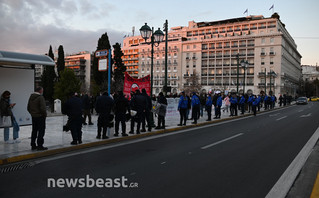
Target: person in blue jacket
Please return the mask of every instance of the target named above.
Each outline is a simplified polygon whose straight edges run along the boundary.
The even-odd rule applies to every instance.
[[[252,110],[255,117],[256,115],[257,106],[259,105],[260,99],[255,96],[257,95],[254,95],[252,101]]]
[[[241,114],[244,114],[245,110],[245,98],[243,94],[240,99],[239,103],[241,110]]]
[[[268,108],[268,96],[269,95],[265,94],[264,101],[264,109],[267,110]]]
[[[208,96],[206,100],[205,108],[207,112],[208,118],[206,121],[211,121],[212,104],[213,103],[212,100],[211,94],[208,94]]]
[[[234,94],[230,97],[230,101],[231,105],[230,107],[231,115],[229,116],[237,116],[237,98],[236,94]]]
[[[200,100],[196,93],[197,92],[193,92],[193,95],[191,100],[192,108],[192,116],[194,120],[195,121],[191,123],[193,124],[197,124],[198,114],[199,116],[200,110]]]
[[[247,102],[248,102],[248,113],[250,113],[252,109],[252,104],[254,97],[254,95],[250,95]]]
[[[220,119],[221,115],[222,98],[220,93],[218,93],[217,98],[216,104],[215,115],[214,119]]]
[[[257,106],[259,112],[260,110],[262,99],[261,95],[258,95],[257,100],[258,98],[258,103]]]
[[[187,116],[188,102],[188,98],[186,96],[184,90],[182,93],[181,91],[181,95],[180,97],[178,106],[178,110],[180,114],[180,124],[178,124],[178,126],[182,126],[182,122],[184,126],[185,124],[186,126]]]

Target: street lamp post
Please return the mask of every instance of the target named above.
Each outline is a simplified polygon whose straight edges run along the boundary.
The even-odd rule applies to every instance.
[[[239,53],[237,53],[237,94],[239,94]]]
[[[165,96],[167,96],[168,89],[167,82],[167,75],[168,69],[167,65],[168,55],[167,51],[168,53],[168,20],[166,20],[164,24],[164,25],[163,29],[164,27],[165,37],[165,74],[164,89]]]
[[[244,75],[243,90],[243,94],[245,94],[245,77],[246,79],[245,74],[246,70],[248,66],[249,65],[248,60],[242,60],[241,63],[242,68],[243,66],[244,71]]]
[[[140,28],[140,32],[143,39],[144,39],[146,44],[151,44],[151,86],[150,95],[152,98],[153,92],[153,68],[154,50],[154,44],[156,47],[160,45],[158,44],[163,41],[164,35],[164,34],[160,29],[159,27],[154,33],[154,28],[151,29],[147,24],[147,23]],[[152,40],[149,42],[147,42],[148,37],[149,38]]]

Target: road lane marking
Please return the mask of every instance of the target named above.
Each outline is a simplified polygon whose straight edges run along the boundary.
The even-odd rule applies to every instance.
[[[319,138],[319,127],[315,132],[302,149],[293,161],[279,179],[267,195],[266,198],[285,198],[290,189],[298,175],[312,151],[312,150]]]
[[[242,135],[244,134],[242,133],[235,135],[225,139],[219,141],[205,146],[203,147],[200,148],[202,149],[206,149],[217,145],[227,141],[233,139]]]
[[[166,162],[162,162],[161,165],[166,164]]]
[[[287,118],[287,116],[283,116],[283,117],[276,119],[277,121]]]
[[[302,115],[299,117],[310,117],[312,113],[310,113],[306,115]]]
[[[275,113],[277,114],[272,114],[268,116],[271,117],[279,115],[281,113]]]

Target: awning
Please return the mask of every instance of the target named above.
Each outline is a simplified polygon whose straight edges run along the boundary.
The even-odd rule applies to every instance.
[[[40,65],[55,66],[55,62],[48,56],[44,55],[40,55],[23,53],[12,52],[4,51],[0,51],[0,66],[5,66],[30,67],[33,65]]]

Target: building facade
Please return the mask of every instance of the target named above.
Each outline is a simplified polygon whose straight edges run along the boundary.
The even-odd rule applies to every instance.
[[[66,56],[65,59],[65,67],[73,70],[75,74],[81,81],[82,85],[81,89],[85,92],[90,92],[91,84],[92,73],[92,69],[93,55],[90,53],[86,51],[85,52],[81,52],[76,54]]]
[[[302,68],[302,73],[303,81],[306,82],[311,82],[317,79],[319,79],[319,67],[317,66],[307,65],[303,65],[301,66]]]
[[[261,16],[250,16],[226,20],[207,22],[198,22],[190,21],[187,27],[172,27],[168,34],[168,86],[172,86],[172,92],[177,93],[188,88],[193,89],[194,75],[205,92],[218,90],[228,92],[237,92],[237,85],[240,92],[259,94],[261,92],[269,93],[270,91],[275,94],[287,93],[294,96],[296,94],[301,77],[301,55],[297,50],[297,46],[281,21],[277,13],[268,18]],[[151,46],[145,43],[141,36],[126,37],[123,42],[123,60],[128,72],[134,77],[142,77],[150,74],[151,56]],[[154,47],[153,86],[153,93],[158,93],[162,90],[164,85],[165,47],[165,42],[161,42],[158,47]],[[248,62],[245,68],[240,65],[242,61]]]

